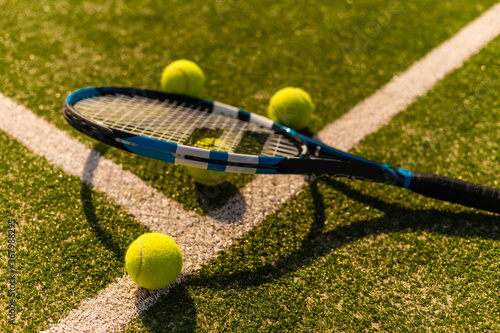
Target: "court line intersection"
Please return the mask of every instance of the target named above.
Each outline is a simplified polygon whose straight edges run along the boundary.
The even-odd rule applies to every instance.
[[[159,191],[151,187],[132,173],[88,148],[70,135],[37,116],[27,109],[0,94],[0,127],[35,153],[46,158],[49,162],[70,174],[81,177],[82,181],[93,186],[97,190],[103,192],[116,203],[122,206],[140,222],[152,230],[171,235],[182,248],[185,260],[183,275],[188,275],[216,256],[270,214],[274,213],[283,204],[297,195],[306,184],[304,176],[259,176],[232,198],[221,208],[204,217],[183,209],[179,203],[166,197]],[[349,150],[367,136],[389,123],[391,119],[431,89],[443,78],[462,64],[500,34],[500,4],[497,4],[414,64],[332,124],[327,126],[316,136],[327,144],[343,150]],[[51,327],[47,332],[71,331],[75,332],[86,331],[100,332],[121,330],[131,320],[157,301],[168,289],[150,291],[137,287],[128,276],[118,278],[106,288],[93,297],[83,300],[78,308],[71,311],[68,316]]]

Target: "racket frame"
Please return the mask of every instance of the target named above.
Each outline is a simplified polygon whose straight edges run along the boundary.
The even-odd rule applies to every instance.
[[[172,163],[211,170],[240,173],[261,174],[324,174],[373,181],[406,188],[426,196],[492,212],[500,213],[500,190],[493,188],[437,175],[409,171],[378,163],[335,149],[261,116],[221,103],[155,91],[131,88],[99,87],[91,87],[78,90],[68,96],[64,105],[64,116],[68,122],[79,131],[103,143],[140,155]],[[74,107],[79,101],[109,94],[118,94],[130,96],[140,96],[161,101],[171,100],[194,110],[201,110],[209,113],[216,112],[244,121],[253,123],[260,127],[283,136],[289,141],[285,150],[297,148],[297,156],[262,156],[242,154],[203,149],[186,145],[168,142],[110,127],[81,114]]]
[[[403,169],[395,169],[388,165],[374,162],[333,148],[303,135],[290,128],[274,122],[264,117],[223,103],[149,90],[130,88],[102,87],[88,87],[76,91],[70,94],[64,104],[64,118],[75,128],[86,135],[111,146],[143,156],[175,164],[211,170],[237,173],[258,174],[326,174],[382,182],[407,188],[411,179],[411,172]],[[110,127],[83,115],[75,109],[75,105],[81,100],[115,94],[150,98],[160,101],[174,101],[179,105],[183,105],[194,110],[219,113],[239,120],[253,123],[263,128],[273,131],[286,137],[295,144],[299,153],[297,157],[264,156],[222,152],[168,142]]]

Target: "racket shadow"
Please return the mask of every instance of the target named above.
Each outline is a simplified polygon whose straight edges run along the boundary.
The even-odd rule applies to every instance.
[[[314,220],[307,235],[297,249],[287,256],[275,262],[250,271],[238,271],[231,274],[196,277],[187,280],[186,283],[219,289],[229,289],[238,286],[257,286],[285,276],[311,264],[317,259],[326,255],[332,251],[357,240],[371,236],[397,232],[428,231],[448,236],[471,238],[470,237],[496,240],[500,239],[500,217],[496,215],[484,215],[471,212],[454,213],[435,210],[426,210],[418,211],[385,202],[375,197],[365,195],[343,183],[328,177],[321,177],[310,184],[315,210]],[[382,217],[358,221],[347,225],[341,225],[332,230],[325,232],[324,228],[326,219],[326,205],[322,194],[318,188],[319,184],[327,185],[353,200],[374,208],[384,213]]]
[[[89,155],[84,166],[80,192],[82,207],[87,222],[101,243],[118,258],[124,258],[125,254],[123,247],[119,242],[115,241],[114,234],[102,227],[96,213],[96,208],[94,205],[92,196],[93,192],[92,182],[96,168],[97,168],[99,161],[109,147],[103,144],[98,143],[95,148]]]
[[[109,251],[113,253],[116,258],[124,258],[125,254],[123,247],[119,243],[115,241],[114,234],[108,231],[100,225],[99,219],[96,214],[96,209],[93,203],[92,192],[92,187],[82,181],[81,186],[81,191],[80,191],[83,210],[87,222],[99,240]]]
[[[283,277],[311,264],[316,260],[339,248],[357,240],[371,236],[401,231],[407,232],[416,231],[430,231],[450,236],[473,237],[500,240],[500,217],[495,215],[484,215],[465,212],[459,214],[434,210],[417,211],[398,206],[364,194],[343,183],[328,177],[321,177],[309,182],[314,205],[314,218],[308,234],[304,237],[300,246],[293,252],[277,261],[252,270],[241,270],[227,274],[211,273],[187,275],[182,282],[176,285],[154,305],[140,316],[143,325],[154,332],[160,332],[174,325],[181,325],[186,332],[196,331],[197,308],[189,292],[190,288],[205,288],[217,290],[227,290],[245,287],[257,287]],[[383,217],[363,220],[346,225],[341,225],[332,230],[324,232],[328,206],[318,186],[327,186],[339,192],[350,199],[384,212]],[[162,321],[157,320],[160,314]],[[446,223],[436,223],[440,221],[446,221]],[[181,307],[175,305],[180,303]]]

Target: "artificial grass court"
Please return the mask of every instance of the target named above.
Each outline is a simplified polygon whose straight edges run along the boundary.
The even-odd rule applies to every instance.
[[[14,99],[56,125],[92,146],[92,142],[69,127],[61,116],[61,104],[70,91],[87,86],[112,85],[159,89],[162,68],[174,59],[187,58],[196,61],[206,73],[207,85],[201,97],[219,101],[265,115],[271,94],[286,86],[299,86],[312,94],[317,110],[309,129],[313,134],[337,118],[427,53],[455,34],[465,24],[475,18],[496,1],[482,1],[473,5],[466,1],[435,3],[431,1],[405,2],[381,0],[376,1],[334,2],[328,1],[297,5],[291,1],[271,4],[264,1],[248,3],[225,1],[185,3],[154,1],[139,8],[119,1],[74,3],[65,1],[32,3],[17,1],[2,2],[0,52],[5,55],[0,61],[5,70],[0,73],[3,94]],[[229,187],[214,198],[205,195],[181,169],[111,149],[105,154],[186,207],[204,213],[222,205],[249,180],[241,176],[232,177]],[[378,30],[372,31],[375,17],[389,12]]]
[[[307,4],[227,1],[181,3],[152,1],[139,7],[121,2],[0,1],[0,92],[93,147],[95,143],[72,130],[61,117],[62,102],[68,92],[87,85],[121,85],[157,89],[162,68],[173,59],[189,58],[198,62],[208,78],[203,96],[264,114],[270,96],[282,86],[297,85],[310,92],[316,104],[316,114],[309,130],[314,134],[431,50],[492,5],[496,1],[405,2],[371,38],[355,45],[356,34],[374,20],[372,15],[388,8],[389,1],[311,1]],[[174,289],[157,304],[129,324],[125,331],[266,331],[498,331],[500,327],[497,294],[500,266],[499,217],[437,201],[380,185],[321,177],[232,247]],[[124,273],[123,258],[127,245],[146,230],[121,208],[114,205],[104,195],[82,185],[79,178],[66,175],[26,149],[4,132],[0,132],[2,159],[0,167],[2,237],[6,232],[6,219],[18,219],[18,324],[9,325],[5,311],[0,311],[0,322],[3,331],[39,331],[64,318],[82,299],[93,296]],[[380,131],[372,135],[353,151],[359,155],[411,169],[457,177],[500,188],[496,175],[500,172],[497,143],[500,132],[498,90],[500,43],[497,39]],[[96,148],[189,209],[204,213],[222,205],[248,181],[248,177],[232,176],[230,190],[207,203],[192,180],[180,168],[126,154],[96,144]],[[1,292],[7,295],[6,250],[2,241]],[[2,297],[2,310],[8,306]]]
[[[500,329],[498,298],[498,282],[500,278],[500,217],[428,199],[382,185],[320,177],[295,199],[251,232],[238,244],[205,267],[131,324],[127,332],[151,331],[156,332],[178,328],[187,330],[214,331],[226,329],[230,331],[427,331],[440,332],[463,331],[496,331]],[[498,187],[499,156],[495,141],[500,133],[498,87],[500,43],[498,39],[383,129],[367,138],[354,152],[375,159],[383,158],[395,163],[402,159],[410,167],[432,172],[446,173],[450,176],[481,179],[482,183]],[[385,151],[379,147],[392,147]]]

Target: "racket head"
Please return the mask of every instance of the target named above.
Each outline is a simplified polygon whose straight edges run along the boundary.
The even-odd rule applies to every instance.
[[[69,95],[64,104],[64,115],[66,120],[79,131],[103,143],[140,155],[172,163],[219,171],[243,173],[278,173],[275,167],[285,159],[300,159],[308,156],[307,143],[297,135],[295,131],[261,116],[222,103],[155,91],[132,88],[102,87],[91,87],[78,90]],[[199,142],[206,138],[217,138],[218,145],[204,146]]]

